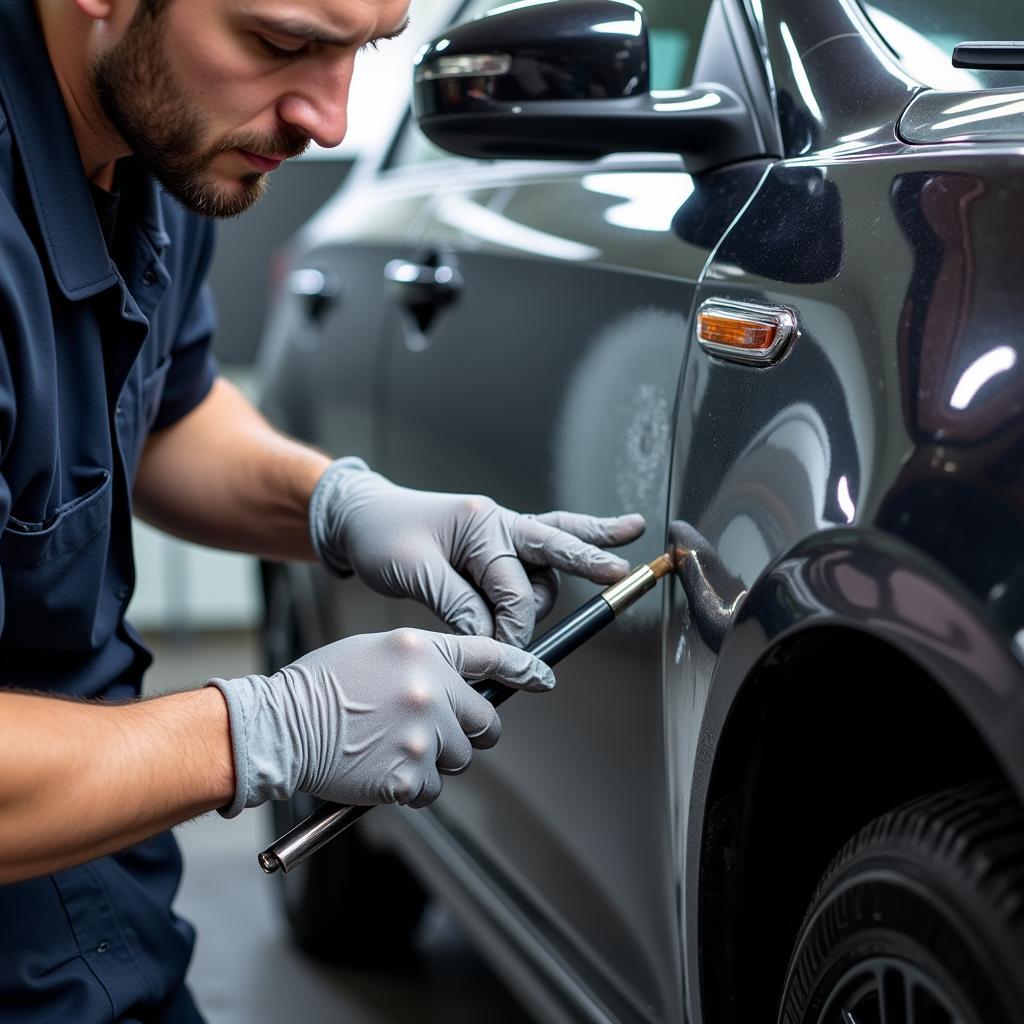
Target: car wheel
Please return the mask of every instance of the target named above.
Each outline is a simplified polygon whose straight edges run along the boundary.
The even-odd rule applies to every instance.
[[[296,944],[309,955],[324,962],[368,965],[378,962],[392,965],[412,951],[411,941],[426,901],[425,890],[397,857],[366,842],[357,824],[290,872],[279,873],[284,912]],[[269,671],[274,671],[307,651],[303,630],[285,569],[267,564],[263,568],[265,606],[264,653]],[[293,799],[271,803],[274,837],[281,836],[314,810],[320,801],[299,793]]]
[[[780,1015],[783,1024],[1018,1024],[1024,1017],[1024,813],[1012,792],[1003,784],[985,783],[961,787],[915,800],[874,820],[849,841],[823,876],[802,925],[789,966]]]

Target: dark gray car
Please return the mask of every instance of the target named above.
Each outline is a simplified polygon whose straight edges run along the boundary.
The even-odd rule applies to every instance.
[[[1021,39],[1020,13],[1000,3],[909,0],[650,0],[644,13],[630,0],[518,2],[447,34],[420,56],[417,91],[424,130],[463,159],[440,153],[406,119],[383,166],[364,170],[294,243],[290,284],[264,341],[264,408],[279,426],[332,452],[359,455],[396,482],[425,489],[481,492],[521,511],[644,512],[648,533],[623,553],[637,563],[668,548],[679,561],[670,582],[560,665],[556,692],[503,706],[503,739],[425,811],[379,810],[286,879],[286,901],[300,941],[320,956],[387,956],[414,925],[424,894],[405,869],[449,901],[484,950],[542,1021],[1019,1024],[1024,1015],[1024,343],[1022,339],[1024,62],[1007,46],[1001,70],[951,67],[952,46],[971,39]],[[424,611],[302,567],[264,567],[271,665],[344,634],[435,623]],[[591,597],[594,588],[567,578],[552,620]],[[309,808],[279,807],[279,829]],[[470,3],[459,20],[481,15],[494,0]]]

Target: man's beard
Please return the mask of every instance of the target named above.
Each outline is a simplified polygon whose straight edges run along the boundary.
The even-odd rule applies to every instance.
[[[162,13],[153,14],[141,6],[121,41],[96,60],[91,72],[93,90],[110,124],[168,193],[199,215],[222,218],[237,216],[255,204],[267,192],[267,174],[256,172],[244,175],[235,189],[217,182],[209,167],[219,154],[239,148],[266,157],[299,156],[310,144],[307,136],[297,131],[283,131],[265,136],[251,133],[235,135],[208,149],[197,148],[207,131],[204,115],[190,103],[167,61],[161,27]]]

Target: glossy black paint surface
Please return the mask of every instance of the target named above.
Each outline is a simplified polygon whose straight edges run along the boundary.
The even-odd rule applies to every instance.
[[[317,330],[299,325],[269,394],[321,446],[364,454],[377,468],[414,487],[483,491],[516,508],[645,512],[649,535],[625,554],[646,561],[662,542],[689,551],[659,606],[651,597],[565,662],[554,694],[508,705],[502,741],[412,824],[396,823],[388,838],[409,851],[444,848],[455,867],[435,871],[434,884],[468,906],[500,957],[515,957],[543,1019],[723,1023],[771,1019],[791,940],[817,878],[847,835],[903,798],[979,773],[999,773],[1024,793],[1024,341],[1020,332],[1024,215],[1019,141],[910,144],[896,129],[915,95],[927,99],[852,3],[763,0],[763,19],[731,2],[721,25],[744,18],[765,59],[762,102],[774,104],[784,159],[754,159],[697,175],[637,156],[608,165],[510,164],[414,167],[359,193],[310,247],[362,296]],[[708,297],[782,304],[798,311],[799,335],[777,366],[750,368],[709,358],[696,344],[692,311]],[[434,265],[454,259],[465,287],[427,326],[383,296],[374,276],[395,257]],[[433,622],[407,605],[380,605],[336,589],[320,593],[331,632]],[[585,585],[566,579],[559,615],[589,596]],[[513,938],[505,915],[528,921],[529,941]],[[299,380],[313,389],[306,405],[290,397]]]
[[[649,87],[647,28],[640,5],[624,0],[563,0],[554,4],[512,7],[455,27],[427,46],[418,58],[415,73],[415,105],[421,116],[491,108],[504,103],[624,98],[646,92]],[[446,74],[442,64],[455,58],[480,54],[508,55],[511,59],[508,71],[497,75]]]
[[[419,119],[420,128],[437,145],[464,156],[485,159],[532,159],[589,160],[624,152],[673,152],[684,157],[688,171],[696,172],[762,155],[750,112],[738,96],[722,85],[710,84],[673,92],[671,100],[657,101],[649,95],[606,101],[575,101],[504,105],[504,109],[424,116]]]
[[[755,743],[736,712],[745,683],[792,631],[836,626],[881,637],[924,669],[954,701],[1018,787],[1024,780],[1018,747],[1004,744],[1006,716],[1017,717],[1021,698],[1021,555],[1024,386],[1016,279],[1021,272],[1018,156],[1012,152],[904,146],[893,131],[910,95],[908,84],[866,38],[850,37],[846,11],[797,11],[794,4],[765,4],[783,131],[793,158],[773,167],[705,270],[699,295],[767,300],[796,308],[801,333],[785,361],[762,374],[692,355],[682,384],[671,508],[709,543],[734,592],[746,587],[733,628],[710,643],[700,624],[700,608],[721,606],[684,579],[687,596],[674,595],[668,635],[682,637],[674,659],[679,682],[704,710],[694,746],[692,798],[687,838],[690,865],[705,863],[702,883],[695,868],[688,869],[688,935],[704,937],[690,949],[691,972],[708,971],[703,1020],[745,1019],[769,988],[757,989],[757,969],[740,954],[725,974],[726,946],[751,926],[736,909],[737,888],[718,929],[700,923],[715,915],[701,894],[732,883],[721,863],[726,850],[708,842],[712,806],[731,790],[724,780]],[[764,808],[784,795],[758,793]],[[852,89],[847,70],[855,66],[861,81]],[[894,774],[888,799],[898,799],[899,779]],[[748,979],[747,997],[734,983],[740,975]]]
[[[926,91],[918,94],[905,110],[898,124],[899,136],[908,142],[925,146],[955,142],[1024,142],[1024,90],[1017,86],[998,89],[959,91]]]
[[[649,93],[650,42],[642,9],[631,0],[562,0],[558,3],[506,7],[449,31],[428,45],[417,61],[413,102],[419,127],[437,146],[459,155],[485,159],[592,159],[623,152],[669,152],[684,155],[688,171],[699,171],[763,155],[767,148],[747,91],[711,81],[668,93]]]

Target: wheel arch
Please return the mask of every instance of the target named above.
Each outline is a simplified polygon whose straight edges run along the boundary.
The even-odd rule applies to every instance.
[[[978,778],[1002,776],[1020,796],[1024,791],[1024,764],[1013,740],[1023,724],[1021,693],[1024,674],[1003,639],[995,635],[979,606],[940,566],[896,538],[872,531],[835,530],[805,542],[777,561],[752,587],[722,645],[700,730],[698,759],[688,825],[687,934],[699,936],[689,977],[699,976],[702,1018],[717,1022],[773,1019],[791,945],[817,880],[843,842],[869,819],[923,792]]]

